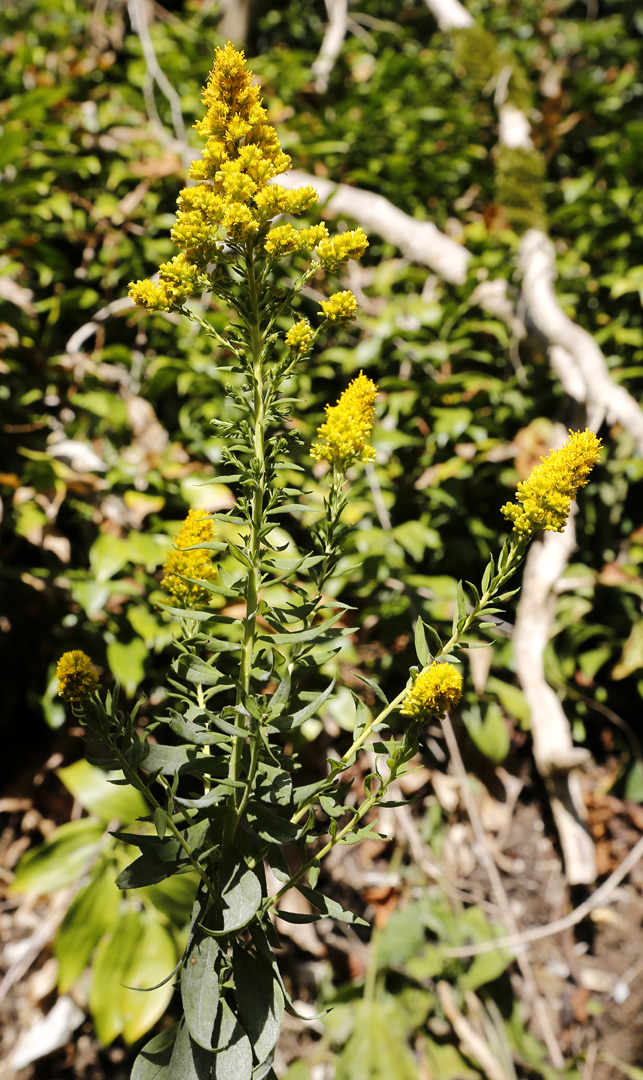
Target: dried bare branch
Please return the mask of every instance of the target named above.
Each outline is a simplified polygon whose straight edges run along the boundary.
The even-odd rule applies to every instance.
[[[312,65],[311,70],[316,77],[315,88],[318,93],[322,94],[326,92],[328,85],[328,80],[343,45],[348,27],[348,0],[325,0],[328,17],[328,21],[319,53]]]
[[[433,270],[451,284],[462,284],[466,281],[467,265],[472,257],[465,248],[443,234],[433,223],[418,221],[400,210],[384,197],[369,191],[331,182],[296,169],[277,178],[276,182],[289,189],[311,183],[318,192],[321,201],[337,215],[346,214],[394,245],[408,258]]]
[[[424,0],[427,6],[436,20],[440,29],[445,31],[470,27],[474,25],[474,19],[458,0]]]

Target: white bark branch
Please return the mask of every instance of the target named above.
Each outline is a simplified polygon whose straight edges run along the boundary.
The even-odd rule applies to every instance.
[[[560,374],[567,368],[564,378],[573,379],[577,388],[583,387],[583,398],[588,407],[590,426],[597,426],[597,420],[606,414],[609,423],[618,422],[633,438],[638,452],[643,454],[643,412],[638,403],[626,389],[612,382],[603,353],[590,334],[571,320],[564,312],[556,296],[553,285],[556,276],[554,247],[549,239],[539,230],[528,230],[521,244],[519,262],[522,275],[522,286],[528,318],[549,344],[552,363]]]
[[[463,5],[457,0],[425,0],[426,5],[436,20],[440,29],[445,31],[468,28],[474,26],[474,19]]]
[[[596,876],[594,843],[585,826],[585,813],[577,768],[589,760],[589,751],[573,746],[569,723],[558,697],[546,680],[543,655],[550,637],[555,607],[555,589],[576,546],[575,508],[563,534],[545,533],[543,540],[532,543],[525,565],[513,639],[516,670],[530,709],[534,757],[539,772],[545,781],[562,848],[566,874],[571,885],[592,883]],[[557,442],[562,443],[566,431],[559,425]]]
[[[348,0],[326,0],[326,7],[328,15],[328,21],[319,54],[312,65],[311,70],[316,77],[315,88],[318,93],[325,93],[328,86],[328,80],[341,50],[346,36],[348,25]]]
[[[323,179],[298,170],[294,170],[278,177],[275,182],[287,188],[292,188],[312,184],[318,192],[320,199],[336,214],[346,214],[394,245],[408,258],[431,269],[451,284],[462,284],[466,281],[467,266],[472,256],[464,247],[447,237],[431,222],[418,221],[397,208],[383,196],[361,189]]]

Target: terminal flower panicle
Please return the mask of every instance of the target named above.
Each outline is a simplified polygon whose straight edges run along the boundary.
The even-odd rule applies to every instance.
[[[407,692],[400,710],[401,714],[421,721],[440,716],[457,705],[461,699],[463,681],[460,673],[450,662],[434,663],[419,674]]]
[[[196,580],[213,581],[217,575],[217,569],[212,563],[210,551],[204,550],[185,550],[201,543],[212,541],[214,536],[213,524],[208,514],[202,511],[190,510],[174,542],[175,547],[168,552],[163,568],[164,575],[160,585],[167,590],[179,606],[189,606],[196,603],[203,603],[208,597],[207,589],[191,582]],[[193,579],[187,582],[184,578]]]
[[[74,650],[64,653],[57,664],[56,673],[58,684],[58,693],[61,698],[68,701],[80,700],[89,697],[99,686],[98,675],[89,656],[81,650]]]
[[[374,407],[378,392],[378,387],[360,371],[359,376],[352,381],[340,397],[336,406],[326,405],[326,421],[318,428],[317,433],[320,442],[311,447],[311,456],[317,461],[325,460],[344,473],[353,461],[372,462],[375,458],[375,450],[369,445],[368,440],[373,427]]]
[[[251,72],[246,68],[244,55],[229,44],[216,50],[214,66],[201,96],[207,112],[194,126],[205,141],[202,156],[191,164],[190,179],[197,182],[179,192],[176,221],[171,236],[180,253],[159,268],[158,282],[143,280],[130,283],[129,294],[133,302],[150,310],[169,311],[183,307],[188,298],[208,290],[212,280],[207,267],[225,260],[225,245],[241,248],[253,242],[271,262],[298,251],[315,251],[315,266],[334,271],[350,259],[359,259],[369,244],[361,227],[331,238],[325,223],[298,229],[286,222],[270,228],[271,221],[278,215],[297,215],[308,211],[319,198],[312,184],[291,190],[271,182],[291,167],[290,157],[282,151],[275,129],[269,123]]]
[[[560,449],[551,451],[532,472],[528,478],[517,485],[516,502],[507,503],[500,510],[513,525],[513,531],[526,539],[538,530],[561,532],[565,529],[571,507],[579,489],[587,485],[592,468],[600,458],[601,441],[594,433],[586,429],[582,432],[570,432],[570,438]]]

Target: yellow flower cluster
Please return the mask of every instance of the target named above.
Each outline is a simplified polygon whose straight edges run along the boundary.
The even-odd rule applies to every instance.
[[[361,372],[359,376],[352,381],[340,397],[336,406],[326,405],[326,421],[318,428],[317,433],[320,443],[314,444],[311,449],[311,456],[318,461],[324,460],[344,473],[353,461],[372,462],[375,458],[375,451],[367,442],[373,426],[374,406],[378,391],[377,386]]]
[[[163,568],[164,575],[160,585],[169,592],[178,605],[187,607],[208,600],[208,591],[202,587],[184,579],[212,581],[217,577],[217,570],[212,564],[210,552],[206,550],[184,550],[200,543],[212,541],[214,535],[213,524],[209,516],[203,511],[190,510],[174,542],[175,548],[168,552]]]
[[[355,317],[358,309],[357,301],[351,290],[346,290],[333,294],[328,300],[322,301],[320,305],[326,319],[334,322],[346,319],[351,319]]]
[[[303,354],[309,347],[313,338],[313,333],[309,323],[304,319],[297,321],[287,333],[285,337],[286,344],[294,351]]]
[[[268,232],[264,245],[264,249],[268,255],[275,259],[292,252],[310,250],[316,247],[319,242],[325,240],[328,236],[328,231],[324,223],[306,228],[298,229],[287,223],[273,228]]]
[[[362,257],[368,246],[368,241],[363,229],[360,227],[354,230],[350,230],[321,241],[316,249],[316,253],[323,268],[330,270],[335,270],[351,259],[358,260]]]
[[[513,531],[526,538],[538,530],[561,532],[565,529],[572,502],[576,497],[578,490],[588,483],[590,472],[600,457],[601,441],[594,433],[586,429],[582,432],[570,432],[570,439],[558,450],[554,450],[535,467],[527,480],[519,482],[517,486],[516,502],[507,503],[500,511],[513,523]]]
[[[86,698],[99,687],[98,675],[90,659],[81,649],[65,652],[57,664],[56,673],[59,696],[68,701],[80,700]]]
[[[324,224],[298,230],[288,223],[268,230],[270,222],[276,215],[304,213],[319,199],[312,184],[290,191],[270,181],[290,168],[290,158],[282,151],[275,129],[268,123],[258,87],[253,85],[251,72],[246,69],[244,55],[229,44],[216,50],[213,69],[201,96],[207,113],[195,126],[206,141],[202,156],[191,164],[190,178],[197,183],[180,191],[172,238],[181,253],[160,267],[158,283],[146,280],[130,283],[129,294],[133,302],[150,310],[170,310],[182,306],[187,298],[210,287],[206,268],[219,260],[225,243],[243,245],[255,237],[271,260],[296,251],[316,250],[320,265],[333,270],[349,259],[360,259],[368,243],[360,228],[331,239]]]
[[[417,720],[427,720],[433,717],[440,716],[457,705],[462,698],[462,676],[452,663],[435,663],[420,673],[408,690],[400,710],[401,714]]]

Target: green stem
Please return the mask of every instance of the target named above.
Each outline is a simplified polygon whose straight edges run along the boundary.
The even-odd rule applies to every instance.
[[[249,294],[251,317],[251,356],[254,384],[253,390],[254,450],[258,466],[252,498],[252,510],[250,520],[249,556],[252,566],[248,571],[246,582],[246,611],[242,647],[237,705],[244,707],[249,691],[255,644],[260,582],[261,538],[265,490],[265,410],[262,359],[263,340],[260,326],[259,303],[253,253],[249,248],[247,261]],[[239,781],[241,768],[242,736],[236,736],[233,741],[228,774],[230,779]],[[226,839],[228,844],[232,840],[241,812],[240,807],[247,802],[239,788],[234,788],[231,797],[231,802],[235,812]]]

